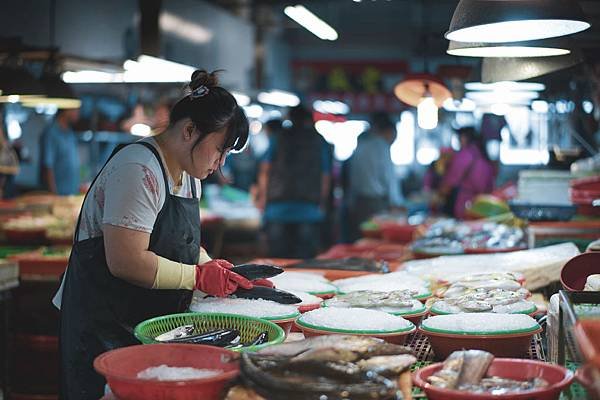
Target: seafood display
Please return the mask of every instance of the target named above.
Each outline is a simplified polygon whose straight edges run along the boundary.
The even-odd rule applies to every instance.
[[[138,378],[151,380],[168,381],[186,380],[211,378],[224,372],[221,370],[203,369],[187,367],[171,367],[163,364],[158,366],[146,368],[145,370],[140,371],[137,375]]]
[[[352,307],[374,309],[381,311],[392,313],[401,313],[418,312],[425,309],[423,304],[414,298],[418,293],[413,290],[406,289],[387,292],[369,291],[357,291],[339,295],[324,302],[325,307],[337,307],[348,308]]]
[[[232,295],[238,298],[249,299],[257,299],[268,300],[282,304],[293,304],[302,303],[301,299],[293,294],[283,290],[261,286],[254,286],[253,288],[249,289],[238,288]]]
[[[412,247],[413,251],[421,253],[440,254],[459,254],[473,250],[500,250],[516,248],[525,248],[525,237],[523,229],[493,222],[487,222],[482,224],[462,222],[454,219],[443,219],[430,226],[423,237],[413,242]]]
[[[345,294],[353,292],[362,291],[394,292],[401,290],[407,290],[416,292],[415,297],[420,299],[431,296],[431,292],[429,288],[429,282],[415,275],[402,271],[379,275],[375,274],[337,280],[332,283],[338,287],[340,292]]]
[[[337,259],[316,259],[304,260],[298,263],[292,264],[289,267],[301,269],[326,269],[352,271],[362,271],[378,273],[386,273],[390,271],[387,262],[355,257],[349,257],[351,258]]]
[[[179,343],[198,344],[229,348],[236,348],[259,345],[265,343],[269,340],[268,332],[261,332],[258,336],[247,343],[242,343],[240,331],[235,329],[220,329],[203,332],[196,332],[196,327],[193,324],[181,326],[160,335],[154,339],[163,343]]]
[[[414,329],[414,325],[409,321],[399,316],[393,315],[386,312],[368,309],[358,308],[341,308],[328,307],[318,309],[302,314],[296,322],[302,327],[316,328],[324,330],[331,330],[358,333],[364,332],[368,333],[376,331],[379,332],[393,332],[406,331]]]
[[[435,301],[431,307],[432,313],[439,314],[450,314],[480,312],[507,313],[531,313],[536,311],[536,304],[525,299],[531,294],[524,288],[520,288],[516,291],[507,290],[498,288],[492,289],[483,287],[468,291],[467,293],[459,296],[448,297]]]
[[[541,378],[536,377],[525,381],[510,379],[494,376],[486,376],[488,370],[494,358],[493,354],[480,350],[463,350],[453,352],[444,362],[441,370],[428,377],[428,382],[432,385],[440,388],[471,392],[476,393],[486,393],[496,395],[511,394],[524,392],[549,386],[548,382]]]
[[[448,298],[453,297],[458,297],[469,293],[477,289],[485,288],[486,289],[502,289],[512,291],[517,291],[522,289],[521,281],[523,280],[522,274],[516,273],[505,272],[503,273],[493,273],[475,274],[453,282],[448,286],[436,291],[436,295],[439,297],[444,297]]]
[[[390,344],[375,338],[338,335],[332,335],[312,338],[262,349],[256,353],[243,353],[241,363],[241,374],[243,382],[265,398],[290,400],[297,399],[317,400],[326,399],[400,399],[400,391],[410,397],[410,387],[399,388],[398,378],[402,373],[410,376],[409,367],[417,361],[409,347]]]

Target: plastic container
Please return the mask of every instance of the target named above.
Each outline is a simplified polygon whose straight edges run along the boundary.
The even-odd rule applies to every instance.
[[[381,229],[383,239],[390,242],[403,244],[411,242],[417,229],[416,225],[385,223],[387,224],[382,224]]]
[[[577,341],[585,359],[596,368],[600,370],[600,320],[596,319],[582,319],[574,326],[574,333],[577,339]]]
[[[287,336],[290,332],[295,320],[300,316],[300,312],[295,313],[288,316],[285,316],[273,318],[261,318],[274,323],[283,329],[285,336]]]
[[[493,354],[497,357],[524,357],[527,355],[531,342],[533,336],[541,332],[542,328],[538,326],[531,329],[516,330],[514,331],[482,333],[481,334],[444,331],[428,328],[419,327],[419,331],[427,337],[435,354],[436,359],[446,359],[453,351],[464,349],[475,349],[487,351]]]
[[[574,377],[572,372],[563,367],[556,365],[534,360],[528,360],[505,358],[498,358],[493,360],[488,370],[488,376],[498,376],[504,378],[523,380],[539,377],[545,380],[550,384],[548,387],[520,393],[498,395],[469,393],[464,391],[452,390],[434,387],[427,382],[427,378],[442,368],[442,363],[437,363],[413,372],[413,380],[416,385],[424,390],[429,400],[493,400],[497,399],[508,400],[558,400],[562,391],[570,385]]]
[[[110,351],[97,357],[94,362],[94,369],[105,377],[111,390],[119,400],[160,400],[167,399],[190,400],[221,400],[225,387],[239,374],[239,365],[236,354],[231,351],[215,347],[191,344],[158,344],[146,346],[131,346]],[[150,367],[158,366],[164,364],[173,367],[189,367],[203,369],[223,370],[223,373],[211,378],[171,381],[146,380],[137,378],[138,373]]]
[[[560,278],[561,283],[564,289],[570,291],[583,291],[588,276],[595,274],[600,274],[600,252],[590,252],[575,256],[564,265],[561,271]]]
[[[338,329],[315,326],[304,322],[298,319],[295,324],[303,333],[305,337],[312,337],[316,336],[341,334],[359,336],[368,336],[382,339],[389,343],[398,344],[404,344],[408,335],[412,334],[417,329],[411,322],[411,326],[405,329],[392,331],[387,331],[367,330],[363,331],[342,329]]]
[[[207,331],[226,328],[239,330],[241,335],[241,343],[249,342],[261,333],[267,330],[269,337],[269,341],[261,345],[244,347],[234,351],[255,351],[270,345],[282,343],[285,338],[284,330],[273,322],[262,319],[231,314],[209,313],[181,313],[153,318],[139,324],[135,327],[134,334],[139,341],[144,344],[150,344],[159,343],[154,338],[160,335],[183,325],[194,324],[198,331]]]

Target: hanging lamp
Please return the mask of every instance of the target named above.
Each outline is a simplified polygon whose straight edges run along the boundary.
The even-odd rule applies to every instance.
[[[445,36],[448,40],[464,42],[474,42],[497,43],[535,40],[570,35],[587,29],[591,26],[586,20],[582,10],[576,0],[461,0],[456,8],[451,21],[449,29]]]
[[[579,51],[575,51],[568,55],[555,57],[515,58],[484,58],[482,64],[482,70],[481,81],[484,83],[490,83],[509,80],[516,81],[530,79],[575,66],[583,61],[583,57]]]
[[[422,98],[421,98],[417,107],[417,118],[418,126],[422,129],[430,130],[436,128],[438,124],[438,110],[439,106],[435,104],[435,100],[430,92],[428,84],[425,84],[424,87],[425,90]]]
[[[409,75],[402,81],[395,86],[394,93],[398,99],[407,104],[412,106],[417,107],[428,92],[433,100],[433,102],[437,107],[441,107],[446,99],[450,98],[451,94],[449,90],[440,79],[433,75],[425,73],[421,74],[413,74]]]
[[[511,57],[546,57],[568,55],[571,51],[572,45],[570,41],[558,39],[545,39],[547,40],[526,41],[502,43],[464,42],[450,41],[447,53],[454,56],[477,57],[504,58]]]

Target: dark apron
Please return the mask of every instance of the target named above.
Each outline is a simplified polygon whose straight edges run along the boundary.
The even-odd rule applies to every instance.
[[[105,380],[93,370],[93,360],[101,353],[116,348],[139,344],[133,335],[133,329],[138,323],[153,317],[185,311],[189,306],[193,292],[186,290],[169,290],[147,289],[133,285],[113,276],[107,266],[103,237],[99,237],[78,241],[78,235],[81,213],[76,227],[75,240],[66,273],[61,309],[60,345],[61,363],[61,400],[97,400],[103,396]],[[193,198],[183,198],[170,194],[167,174],[157,150],[150,143],[138,142],[152,151],[160,164],[166,188],[165,202],[157,217],[150,238],[149,250],[162,257],[187,264],[197,264],[200,250],[200,224],[199,201],[196,197],[195,181],[190,177]],[[111,153],[110,160],[123,146]]]

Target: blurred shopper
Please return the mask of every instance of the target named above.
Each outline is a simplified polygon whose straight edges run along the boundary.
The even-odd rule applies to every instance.
[[[371,130],[363,134],[359,137],[357,148],[349,161],[349,195],[348,201],[349,224],[349,240],[353,241],[360,238],[360,224],[370,219],[373,215],[403,206],[403,197],[400,190],[400,182],[396,175],[394,164],[391,159],[390,148],[396,136],[395,126],[387,113],[376,113],[371,116]]]
[[[78,148],[78,140],[76,134],[72,128],[73,124],[78,121],[79,113],[79,109],[59,109],[56,114],[54,119],[51,124],[42,134],[42,178],[45,188],[51,192],[61,195],[73,195],[79,193],[80,177],[80,162]]]
[[[260,165],[258,205],[263,209],[270,257],[307,258],[313,257],[317,254],[320,244],[320,224],[324,218],[324,210],[329,193],[330,181],[330,152],[326,142],[314,129],[311,113],[301,105],[290,110],[292,126],[270,136],[270,147]]]
[[[14,177],[19,171],[19,160],[16,152],[9,142],[6,134],[3,113],[3,111],[0,107],[0,199],[5,198],[6,196],[7,187],[11,184]]]
[[[442,147],[440,150],[440,157],[428,167],[423,180],[423,188],[424,192],[430,199],[430,209],[435,212],[443,211],[444,197],[439,193],[442,185],[442,181],[451,162],[454,152],[452,148],[448,147]]]
[[[460,141],[460,151],[455,154],[442,181],[440,192],[445,198],[444,212],[457,218],[464,218],[466,204],[476,196],[480,194],[492,192],[494,185],[496,173],[495,167],[488,157],[484,142],[473,127],[463,127],[457,131]]]

